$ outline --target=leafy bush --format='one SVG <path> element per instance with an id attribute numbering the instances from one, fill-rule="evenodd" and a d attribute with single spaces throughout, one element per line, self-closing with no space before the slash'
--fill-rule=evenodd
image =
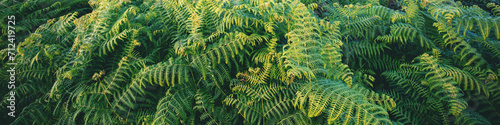
<path id="1" fill-rule="evenodd" d="M 43 0 L 11 1 L 4 0 L 0 6 L 6 6 L 2 11 L 2 22 L 6 22 L 6 15 L 15 15 L 20 23 L 15 26 L 17 34 L 16 63 L 16 101 L 17 113 L 15 119 L 7 116 L 1 118 L 13 124 L 240 124 L 500 124 L 500 89 L 499 85 L 500 61 L 500 22 L 498 5 L 490 3 L 488 12 L 477 6 L 465 6 L 452 0 L 412 0 L 390 1 L 364 0 L 136 0 L 93 0 L 65 1 Z M 1 24 L 2 70 L 8 70 L 6 24 Z M 8 106 L 9 90 L 3 87 L 4 100 L 0 103 L 2 107 Z M 2 83 L 8 83 L 8 72 L 0 72 Z M 2 109 L 2 113 L 6 114 L 10 111 Z"/>

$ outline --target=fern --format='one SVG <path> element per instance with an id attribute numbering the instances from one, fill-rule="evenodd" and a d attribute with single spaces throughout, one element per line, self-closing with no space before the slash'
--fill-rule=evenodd
<path id="1" fill-rule="evenodd" d="M 285 67 L 291 67 L 287 72 L 287 76 L 300 78 L 304 77 L 310 80 L 320 73 L 325 72 L 322 69 L 324 63 L 321 59 L 321 47 L 321 42 L 315 39 L 320 35 L 316 32 L 319 31 L 317 25 L 313 22 L 317 21 L 307 12 L 307 10 L 303 4 L 292 3 L 292 8 L 294 8 L 291 13 L 293 13 L 292 18 L 297 21 L 293 23 L 292 31 L 286 34 L 289 39 L 289 43 L 283 47 L 285 51 L 282 58 L 287 58 Z"/>
<path id="2" fill-rule="evenodd" d="M 140 76 L 139 78 L 144 80 L 140 80 L 139 82 L 143 82 L 144 81 L 148 82 L 152 84 L 154 83 L 159 85 L 162 86 L 166 84 L 168 86 L 175 86 L 175 84 L 181 84 L 189 81 L 189 73 L 190 69 L 189 65 L 185 64 L 182 59 L 178 58 L 176 59 L 170 58 L 167 62 L 161 63 L 154 65 L 146 67 L 145 68 L 141 70 Z"/>
<path id="3" fill-rule="evenodd" d="M 361 57 L 368 57 L 368 58 L 381 55 L 384 51 L 384 49 L 390 49 L 386 44 L 382 43 L 379 44 L 375 43 L 371 43 L 367 41 L 362 41 L 358 43 L 354 43 L 348 44 L 348 45 L 351 51 L 354 55 L 352 56 Z"/>
<path id="4" fill-rule="evenodd" d="M 153 123 L 151 124 L 177 124 L 184 123 L 188 122 L 189 115 L 193 115 L 193 110 L 190 106 L 194 103 L 189 99 L 194 98 L 194 93 L 192 89 L 191 89 L 187 86 L 183 86 L 179 91 L 175 91 L 175 89 L 171 89 L 167 90 L 165 97 L 162 98 L 158 103 L 154 117 Z"/>
<path id="5" fill-rule="evenodd" d="M 397 24 L 391 25 L 391 28 L 390 35 L 386 35 L 377 37 L 376 39 L 382 41 L 384 41 L 388 43 L 398 42 L 398 41 L 402 43 L 403 45 L 407 43 L 408 41 L 413 42 L 414 42 L 414 40 L 418 38 L 422 47 L 430 48 L 434 48 L 434 44 L 430 42 L 430 40 L 423 35 L 419 30 L 412 26 L 408 24 L 405 24 L 399 23 Z"/>
<path id="6" fill-rule="evenodd" d="M 418 81 L 422 81 L 422 77 L 413 73 L 413 71 L 408 69 L 401 69 L 403 70 L 391 71 L 387 71 L 381 74 L 383 75 L 388 79 L 393 79 L 390 81 L 408 90 L 404 93 L 406 94 L 411 94 L 413 98 L 414 97 L 419 98 L 426 97 L 430 97 L 430 91 Z"/>
<path id="7" fill-rule="evenodd" d="M 455 124 L 478 124 L 491 125 L 491 123 L 489 123 L 489 121 L 477 113 L 476 113 L 472 111 L 467 111 L 463 113 L 462 113 L 455 122 Z"/>
<path id="8" fill-rule="evenodd" d="M 458 68 L 445 65 L 440 69 L 446 72 L 447 77 L 448 76 L 452 76 L 454 81 L 456 81 L 459 86 L 460 86 L 466 90 L 477 90 L 480 94 L 481 92 L 483 93 L 487 96 L 489 96 L 489 92 L 486 88 L 485 84 L 468 72 L 458 69 Z"/>
<path id="9" fill-rule="evenodd" d="M 372 104 L 365 100 L 366 97 L 362 94 L 355 91 L 351 90 L 341 82 L 338 82 L 326 80 L 318 80 L 318 81 L 310 83 L 306 85 L 297 93 L 297 97 L 294 102 L 294 106 L 300 109 L 307 109 L 307 113 L 309 117 L 316 117 L 325 112 L 327 116 L 327 120 L 330 125 L 336 120 L 340 120 L 339 117 L 343 117 L 342 122 L 346 123 L 369 124 L 390 124 L 390 121 L 387 117 L 388 113 L 381 107 L 377 105 Z M 355 117 L 352 120 L 351 117 Z"/>
<path id="10" fill-rule="evenodd" d="M 487 6 L 488 8 L 492 8 L 492 10 L 491 10 L 493 15 L 497 16 L 500 15 L 500 7 L 499 6 L 494 4 L 495 3 L 488 3 Z"/>
<path id="11" fill-rule="evenodd" d="M 419 62 L 421 63 L 416 64 L 416 66 L 421 66 L 423 71 L 427 71 L 426 75 L 425 76 L 427 79 L 426 83 L 430 88 L 431 92 L 434 89 L 443 89 L 441 90 L 435 90 L 434 96 L 441 97 L 440 100 L 445 100 L 449 102 L 450 112 L 452 114 L 456 116 L 458 116 L 462 110 L 466 108 L 467 104 L 464 100 L 461 99 L 462 94 L 460 89 L 454 86 L 456 82 L 450 79 L 453 79 L 450 77 L 446 77 L 445 72 L 439 69 L 438 68 L 438 64 L 436 59 L 431 56 L 430 57 L 428 54 L 424 54 L 420 57 L 415 58 L 421 61 Z"/>
<path id="12" fill-rule="evenodd" d="M 447 34 L 443 36 L 445 38 L 444 42 L 446 45 L 450 45 L 457 44 L 454 48 L 455 52 L 458 48 L 460 51 L 460 56 L 461 56 L 460 60 L 467 59 L 464 65 L 468 66 L 471 65 L 475 67 L 479 67 L 485 63 L 486 63 L 479 53 L 476 53 L 477 49 L 473 48 L 467 43 L 466 43 L 462 37 L 458 36 L 458 34 L 454 33 L 451 28 L 446 28 L 444 24 L 440 23 L 436 23 L 433 25 L 437 26 L 440 32 L 446 32 Z"/>
<path id="13" fill-rule="evenodd" d="M 9 105 L 10 91 L 16 92 L 16 117 L 1 117 L 1 122 L 18 124 L 253 124 L 498 124 L 500 98 L 498 61 L 500 53 L 497 42 L 500 37 L 497 5 L 484 2 L 477 6 L 450 0 L 340 0 L 245 0 L 241 1 L 219 0 L 147 0 L 141 1 L 119 0 L 40 0 L 14 1 L 2 0 L 0 4 L 0 22 L 8 22 L 10 14 L 16 16 L 15 36 L 17 46 L 12 49 L 8 44 L 8 24 L 0 24 L 2 70 L 9 70 L 11 62 L 16 64 L 16 88 L 0 92 L 5 100 L 0 103 L 4 107 Z M 0 72 L 0 81 L 8 83 L 11 77 L 10 72 Z M 16 54 L 15 61 L 10 60 L 12 53 Z M 0 110 L 7 115 L 10 110 Z"/>
<path id="14" fill-rule="evenodd" d="M 376 104 L 380 106 L 389 111 L 393 110 L 391 109 L 395 107 L 396 107 L 396 102 L 389 96 L 384 94 L 380 94 L 363 87 L 358 85 L 356 85 L 352 87 L 353 89 L 358 91 L 364 94 L 370 103 Z"/>

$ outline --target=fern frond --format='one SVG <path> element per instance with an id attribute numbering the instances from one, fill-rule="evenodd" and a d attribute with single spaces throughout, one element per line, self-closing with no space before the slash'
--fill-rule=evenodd
<path id="1" fill-rule="evenodd" d="M 486 37 L 487 39 L 490 33 L 491 28 L 490 25 L 490 19 L 484 18 L 475 18 L 476 23 L 477 21 L 477 26 L 479 26 L 479 29 L 481 34 L 483 38 L 483 40 L 486 40 Z M 493 22 L 496 24 L 499 22 Z"/>
<path id="2" fill-rule="evenodd" d="M 495 3 L 488 3 L 487 6 L 489 8 L 491 8 L 491 13 L 496 16 L 499 16 L 500 14 L 500 6 L 499 5 L 495 5 Z"/>
<path id="3" fill-rule="evenodd" d="M 12 124 L 23 124 L 42 123 L 46 123 L 51 119 L 45 114 L 48 113 L 43 110 L 47 106 L 41 103 L 31 103 L 31 104 L 25 107 L 20 114 L 16 120 L 11 123 Z"/>
<path id="4" fill-rule="evenodd" d="M 474 76 L 468 72 L 457 68 L 452 66 L 444 65 L 442 65 L 442 67 L 440 69 L 447 73 L 445 75 L 453 77 L 453 80 L 457 82 L 459 86 L 463 87 L 465 91 L 466 90 L 477 90 L 479 94 L 480 93 L 482 92 L 483 93 L 487 96 L 489 96 L 489 92 L 487 88 L 484 83 L 485 82 L 482 82 Z"/>
<path id="5" fill-rule="evenodd" d="M 361 93 L 366 96 L 366 100 L 367 98 L 370 103 L 376 104 L 382 107 L 388 111 L 391 111 L 395 106 L 396 108 L 396 103 L 394 99 L 389 96 L 384 94 L 380 94 L 373 91 L 362 86 L 358 85 L 355 85 L 351 88 Z"/>
<path id="6" fill-rule="evenodd" d="M 226 97 L 223 102 L 224 102 L 225 105 L 232 106 L 236 106 L 234 107 L 238 110 L 238 114 L 240 114 L 245 120 L 245 122 L 250 123 L 256 123 L 262 120 L 264 115 L 263 116 L 263 111 L 260 111 L 259 108 L 262 108 L 255 103 L 258 103 L 245 96 L 240 94 L 231 94 Z"/>
<path id="7" fill-rule="evenodd" d="M 350 88 L 353 83 L 353 76 L 354 74 L 351 70 L 348 65 L 341 63 L 337 64 L 336 65 L 334 68 L 327 69 L 334 72 L 335 73 L 331 74 L 331 78 L 338 80 L 341 80 L 345 82 Z M 329 77 L 326 78 L 330 78 L 330 75 Z"/>
<path id="8" fill-rule="evenodd" d="M 116 35 L 112 36 L 109 40 L 107 40 L 101 45 L 100 50 L 101 50 L 100 53 L 101 56 L 107 55 L 107 52 L 110 52 L 114 50 L 116 44 L 117 46 L 119 40 L 120 41 L 125 41 L 125 39 L 132 39 L 134 38 L 129 38 L 127 37 L 131 34 L 136 34 L 134 33 L 139 32 L 135 29 L 129 29 L 125 30 Z"/>
<path id="9" fill-rule="evenodd" d="M 426 114 L 430 111 L 426 105 L 421 103 L 417 97 L 417 99 L 413 99 L 409 97 L 406 97 L 406 94 L 402 94 L 397 90 L 392 89 L 389 91 L 385 91 L 381 92 L 392 97 L 396 100 L 397 106 L 390 112 L 391 116 L 394 116 L 396 121 L 406 124 L 432 124 L 432 122 L 436 122 L 434 116 L 430 116 Z M 430 120 L 434 120 L 432 121 L 424 121 L 423 119 Z M 434 118 L 432 119 L 428 119 L 429 117 Z"/>
<path id="10" fill-rule="evenodd" d="M 428 12 L 429 10 L 429 12 L 435 20 L 444 19 L 446 20 L 447 24 L 447 25 L 451 25 L 452 23 L 453 18 L 458 17 L 460 17 L 462 14 L 463 13 L 461 9 L 457 8 L 458 7 L 443 5 L 439 5 L 441 6 L 430 6 Z"/>
<path id="11" fill-rule="evenodd" d="M 427 79 L 427 81 L 431 91 L 433 91 L 433 89 L 437 89 L 438 90 L 434 90 L 434 95 L 441 98 L 439 99 L 441 100 L 445 100 L 449 102 L 450 112 L 452 114 L 456 116 L 458 116 L 461 112 L 461 111 L 467 107 L 467 103 L 462 99 L 460 98 L 463 96 L 461 92 L 461 89 L 454 86 L 456 82 L 452 80 L 454 78 L 450 77 L 447 77 L 445 72 L 443 70 L 439 69 L 437 60 L 432 56 L 430 56 L 427 54 L 423 54 L 422 56 L 415 58 L 421 61 L 419 62 L 421 63 L 415 64 L 418 66 L 422 66 L 424 71 L 428 71 L 425 76 Z"/>
<path id="12" fill-rule="evenodd" d="M 181 59 L 179 58 L 175 59 L 171 58 L 167 62 L 159 63 L 155 65 L 148 66 L 142 69 L 139 74 L 140 74 L 140 78 L 147 82 L 154 84 L 152 83 L 162 86 L 166 84 L 168 86 L 175 86 L 175 84 L 181 84 L 187 82 L 188 82 L 190 74 L 189 75 L 190 69 L 191 67 Z M 143 81 L 141 80 L 140 83 L 142 84 Z"/>
<path id="13" fill-rule="evenodd" d="M 245 34 L 240 32 L 234 33 L 228 33 L 219 43 L 215 43 L 211 46 L 206 49 L 208 50 L 201 54 L 191 57 L 189 65 L 196 67 L 203 75 L 203 78 L 207 78 L 205 74 L 208 72 L 207 66 L 215 67 L 216 64 L 220 64 L 221 60 L 225 59 L 224 60 L 227 65 L 230 59 L 236 63 L 235 58 L 240 52 L 242 50 L 246 47 L 245 45 L 249 44 L 253 46 L 254 45 L 265 40 L 266 40 L 264 36 L 253 34 L 249 36 Z"/>
<path id="14" fill-rule="evenodd" d="M 368 14 L 373 15 L 377 15 L 382 18 L 380 19 L 382 20 L 386 20 L 390 19 L 394 12 L 395 11 L 391 9 L 384 6 L 373 6 L 369 8 L 368 8 L 365 10 Z"/>
<path id="15" fill-rule="evenodd" d="M 445 39 L 444 42 L 446 45 L 450 45 L 457 44 L 454 48 L 455 53 L 457 49 L 461 49 L 459 53 L 461 57 L 460 59 L 461 61 L 465 59 L 467 59 L 464 65 L 467 66 L 480 67 L 485 64 L 486 64 L 486 60 L 477 52 L 477 49 L 473 48 L 469 43 L 465 42 L 464 38 L 455 33 L 453 29 L 449 27 L 446 27 L 445 24 L 441 23 L 434 23 L 434 26 L 438 27 L 439 32 L 443 32 L 447 33 L 442 37 Z"/>
<path id="16" fill-rule="evenodd" d="M 238 73 L 236 76 L 236 77 L 240 77 L 244 80 L 242 81 L 250 82 L 251 85 L 265 84 L 267 79 L 269 78 L 269 71 L 272 65 L 273 64 L 268 63 L 263 65 L 265 66 L 261 68 L 249 68 L 248 71 L 242 73 Z"/>
<path id="17" fill-rule="evenodd" d="M 374 15 L 372 16 L 364 17 L 360 17 L 351 21 L 349 21 L 346 25 L 346 29 L 348 29 L 350 33 L 356 34 L 357 35 L 361 35 L 362 32 L 368 29 L 370 29 L 374 26 L 377 21 L 381 20 L 381 17 L 377 16 L 378 15 Z"/>
<path id="18" fill-rule="evenodd" d="M 491 123 L 485 118 L 479 114 L 473 111 L 465 110 L 458 116 L 457 115 L 457 120 L 455 120 L 454 124 L 458 124 L 462 125 L 464 124 L 471 125 L 469 124 L 486 125 L 491 125 Z"/>
<path id="19" fill-rule="evenodd" d="M 359 42 L 352 42 L 349 44 L 347 44 L 347 45 L 354 54 L 353 56 L 359 57 L 362 56 L 370 58 L 372 57 L 381 55 L 384 51 L 384 49 L 391 49 L 384 43 L 373 43 L 366 41 L 363 41 Z"/>
<path id="20" fill-rule="evenodd" d="M 295 124 L 302 125 L 311 124 L 311 119 L 303 114 L 302 112 L 297 112 L 293 114 L 290 114 L 286 115 L 279 119 L 281 120 L 276 123 L 278 125 L 284 125 Z"/>
<path id="21" fill-rule="evenodd" d="M 286 89 L 285 87 L 280 85 L 276 83 L 270 83 L 267 85 L 255 85 L 241 84 L 237 84 L 233 87 L 232 88 L 233 92 L 236 92 L 243 93 L 250 97 L 253 97 L 253 100 L 259 101 L 262 100 L 269 100 L 276 97 L 278 93 L 279 92 Z"/>
<path id="22" fill-rule="evenodd" d="M 392 43 L 398 41 L 402 43 L 402 44 L 406 44 L 408 41 L 413 42 L 414 42 L 414 40 L 418 38 L 422 47 L 430 48 L 434 48 L 435 47 L 433 43 L 427 38 L 416 28 L 409 24 L 402 23 L 398 23 L 390 26 L 391 28 L 390 33 L 389 35 L 379 36 L 375 39 L 377 40 L 384 41 L 390 43 Z"/>
<path id="23" fill-rule="evenodd" d="M 178 90 L 173 88 L 167 90 L 166 94 L 158 103 L 155 114 L 154 119 L 152 124 L 179 124 L 187 121 L 184 121 L 189 117 L 191 116 L 188 115 L 195 115 L 191 106 L 193 105 L 191 100 L 194 98 L 195 94 L 192 89 L 188 86 L 184 85 L 180 85 Z"/>
<path id="24" fill-rule="evenodd" d="M 348 87 L 341 82 L 336 81 L 322 80 L 317 80 L 317 81 L 305 84 L 301 90 L 297 92 L 297 96 L 294 102 L 294 106 L 300 109 L 306 109 L 309 117 L 316 117 L 323 113 L 326 113 L 327 117 L 328 124 L 332 124 L 335 120 L 341 120 L 345 124 L 351 123 L 366 124 L 391 124 L 391 121 L 387 117 L 388 114 L 385 109 L 377 105 L 369 103 L 364 95 L 348 88 Z"/>
<path id="25" fill-rule="evenodd" d="M 386 77 L 387 79 L 391 79 L 390 81 L 393 83 L 398 85 L 406 89 L 405 95 L 406 94 L 410 94 L 415 98 L 421 98 L 430 97 L 431 92 L 424 86 L 419 82 L 423 79 L 418 75 L 414 74 L 413 70 L 408 69 L 404 68 L 406 69 L 402 69 L 394 71 L 387 71 L 382 73 L 382 75 Z"/>
<path id="26" fill-rule="evenodd" d="M 122 91 L 118 94 L 113 95 L 114 100 L 112 104 L 111 103 L 112 109 L 113 109 L 117 108 L 121 110 L 125 110 L 124 106 L 121 105 L 125 105 L 130 108 L 134 109 L 134 103 L 137 99 L 138 100 L 136 96 L 144 96 L 145 92 L 144 87 L 145 89 L 145 84 L 140 84 L 142 83 L 136 80 L 136 79 L 140 80 L 140 78 L 133 78 L 133 76 L 126 76 L 132 79 L 130 84 L 126 85 Z M 132 74 L 133 73 L 144 67 L 147 60 L 137 60 L 130 65 L 129 71 L 124 71 L 129 73 L 126 73 L 124 75 Z M 147 99 L 141 98 L 141 99 L 145 100 L 149 100 Z"/>
<path id="27" fill-rule="evenodd" d="M 293 23 L 292 30 L 284 36 L 288 36 L 288 44 L 283 47 L 284 50 L 282 58 L 286 58 L 285 64 L 285 68 L 289 68 L 287 75 L 291 77 L 295 77 L 302 78 L 303 76 L 309 80 L 313 79 L 316 75 L 325 74 L 325 71 L 323 70 L 324 62 L 321 57 L 321 49 L 322 43 L 318 40 L 319 34 L 317 33 L 319 29 L 315 22 L 316 21 L 307 10 L 303 4 L 292 3 L 290 6 L 293 8 L 291 13 L 293 13 L 292 17 Z"/>
<path id="28" fill-rule="evenodd" d="M 403 63 L 399 60 L 397 60 L 387 55 L 381 55 L 383 56 L 378 56 L 378 58 L 372 58 L 368 60 L 371 60 L 365 63 L 369 63 L 368 64 L 367 68 L 368 66 L 371 69 L 383 71 L 394 70 L 395 70 Z"/>
<path id="29" fill-rule="evenodd" d="M 394 117 L 396 117 L 397 121 L 402 123 L 405 124 L 418 124 L 420 123 L 418 119 L 419 119 L 419 117 L 413 114 L 409 111 L 404 109 L 401 107 L 396 107 L 395 109 L 391 111 L 391 114 L 394 114 Z"/>

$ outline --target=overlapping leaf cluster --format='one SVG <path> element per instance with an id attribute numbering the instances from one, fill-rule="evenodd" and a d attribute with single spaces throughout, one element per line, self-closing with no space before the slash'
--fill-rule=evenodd
<path id="1" fill-rule="evenodd" d="M 14 120 L 7 121 L 18 124 L 246 124 L 499 124 L 500 90 L 499 84 L 500 36 L 498 4 L 490 3 L 491 13 L 476 6 L 465 6 L 451 0 L 403 0 L 399 2 L 380 0 L 130 0 L 53 1 L 48 0 L 21 1 L 2 1 L 4 14 L 30 15 L 18 19 L 21 23 L 15 27 L 20 32 L 17 49 L 17 71 L 18 83 L 15 89 L 19 112 Z M 3 60 L 2 69 L 6 69 L 6 48 L 0 51 Z M 1 72 L 3 79 L 10 74 Z M 1 106 L 9 105 L 7 101 L 2 101 Z M 0 28 L 5 29 L 3 23 Z M 1 110 L 5 114 L 9 111 Z"/>

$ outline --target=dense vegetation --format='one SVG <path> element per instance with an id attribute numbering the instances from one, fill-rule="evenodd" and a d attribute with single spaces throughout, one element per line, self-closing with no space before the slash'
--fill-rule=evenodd
<path id="1" fill-rule="evenodd" d="M 455 1 L 451 0 L 137 0 L 2 0 L 0 6 L 1 34 L 0 45 L 2 94 L 4 98 L 1 103 L 1 121 L 14 124 L 214 124 L 218 125 L 235 124 L 464 124 L 500 124 L 500 6 L 498 1 L 476 0 Z M 8 116 L 8 101 L 10 90 L 6 88 L 10 78 L 9 69 L 7 20 L 10 15 L 16 15 L 16 86 L 13 90 L 16 94 L 16 118 Z"/>

